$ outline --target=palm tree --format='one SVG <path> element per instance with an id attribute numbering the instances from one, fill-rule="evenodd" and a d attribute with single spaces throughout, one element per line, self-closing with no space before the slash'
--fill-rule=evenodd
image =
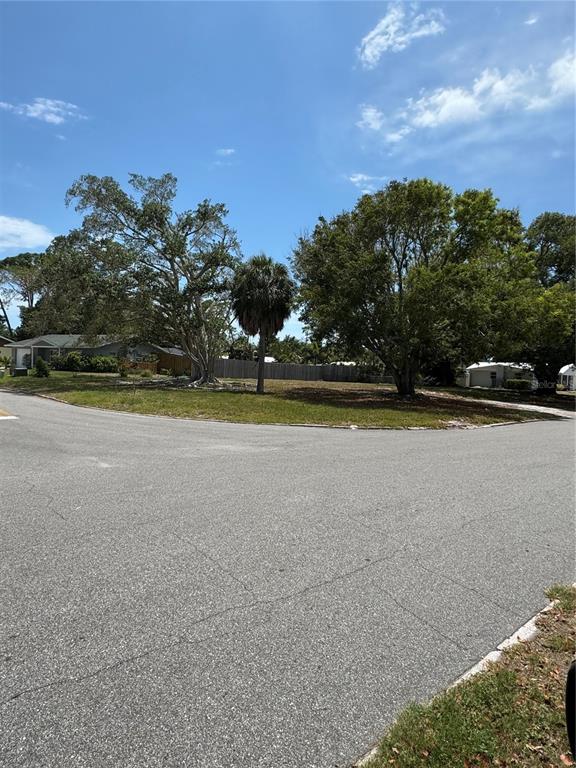
<path id="1" fill-rule="evenodd" d="M 258 359 L 258 377 L 257 392 L 261 395 L 264 391 L 264 364 L 267 341 L 280 331 L 290 314 L 296 288 L 285 266 L 274 262 L 263 253 L 253 257 L 247 262 L 240 265 L 235 274 L 231 291 L 232 309 L 242 329 L 249 335 L 259 334 Z"/>

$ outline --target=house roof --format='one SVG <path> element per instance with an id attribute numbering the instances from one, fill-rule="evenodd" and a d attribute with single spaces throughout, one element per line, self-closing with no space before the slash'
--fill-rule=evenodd
<path id="1" fill-rule="evenodd" d="M 6 344 L 4 348 L 52 347 L 56 349 L 96 349 L 115 342 L 115 340 L 102 335 L 96 337 L 92 343 L 87 342 L 82 340 L 83 336 L 79 334 L 46 334 L 44 335 Z M 182 349 L 175 347 L 166 347 L 154 344 L 143 342 L 142 345 L 146 346 L 171 355 L 181 357 L 185 355 Z"/>
<path id="2" fill-rule="evenodd" d="M 560 369 L 559 372 L 560 375 L 572 374 L 576 374 L 576 365 L 574 364 L 567 364 Z"/>
<path id="3" fill-rule="evenodd" d="M 12 342 L 12 339 L 9 338 L 4 336 L 0 335 L 0 342 Z"/>
<path id="4" fill-rule="evenodd" d="M 185 355 L 184 351 L 180 348 L 176 347 L 166 347 L 154 344 L 149 345 L 163 352 L 175 356 L 180 356 L 180 357 Z"/>
<path id="5" fill-rule="evenodd" d="M 498 362 L 494 361 L 481 361 L 467 366 L 466 370 L 478 369 L 481 368 L 487 368 L 499 366 L 510 367 L 510 368 L 532 370 L 533 367 L 527 363 Z"/>
<path id="6" fill-rule="evenodd" d="M 5 346 L 12 348 L 47 347 L 75 349 L 80 348 L 94 348 L 110 342 L 108 338 L 104 336 L 98 336 L 94 343 L 89 343 L 82 341 L 83 336 L 79 334 L 47 334 L 31 338 L 11 343 Z"/>

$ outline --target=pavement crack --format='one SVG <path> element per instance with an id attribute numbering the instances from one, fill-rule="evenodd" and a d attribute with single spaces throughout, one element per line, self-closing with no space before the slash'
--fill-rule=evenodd
<path id="1" fill-rule="evenodd" d="M 472 650 L 469 647 L 458 642 L 458 641 L 446 634 L 434 624 L 413 611 L 406 606 L 391 593 L 384 589 L 380 590 L 386 595 L 402 610 L 430 629 L 445 640 L 459 649 L 468 653 Z"/>
<path id="2" fill-rule="evenodd" d="M 192 546 L 196 551 L 215 565 L 219 569 L 226 574 L 247 591 L 254 595 L 253 589 L 247 585 L 244 581 L 239 578 L 231 571 L 224 566 L 215 558 L 208 553 L 187 537 L 171 531 L 169 535 L 170 535 L 179 540 Z"/>
<path id="3" fill-rule="evenodd" d="M 442 580 L 449 582 L 458 586 L 483 598 L 488 603 L 495 606 L 508 613 L 513 612 L 514 608 L 509 605 L 504 605 L 493 599 L 480 590 L 458 579 L 449 576 L 425 565 L 417 558 L 413 558 L 416 565 L 429 573 L 436 575 Z"/>
<path id="4" fill-rule="evenodd" d="M 191 623 L 185 629 L 189 630 L 234 611 L 242 611 L 257 607 L 270 606 L 295 599 L 309 593 L 343 580 L 350 578 L 367 569 L 377 564 L 393 558 L 399 552 L 407 546 L 403 544 L 392 552 L 369 561 L 356 568 L 296 591 L 275 598 L 255 600 L 248 603 L 235 604 L 206 615 Z M 74 684 L 79 683 L 124 665 L 147 657 L 155 653 L 161 653 L 184 644 L 191 645 L 207 642 L 205 637 L 195 641 L 185 637 L 181 637 L 174 642 L 154 647 L 142 653 L 132 655 L 118 660 L 111 664 L 100 667 L 92 672 L 82 676 L 61 678 L 41 685 L 19 691 L 0 702 L 0 706 L 4 706 L 26 694 L 31 694 L 44 690 L 66 684 Z M 396 600 L 391 596 L 394 602 L 398 604 Z M 422 621 L 420 617 L 415 617 Z"/>

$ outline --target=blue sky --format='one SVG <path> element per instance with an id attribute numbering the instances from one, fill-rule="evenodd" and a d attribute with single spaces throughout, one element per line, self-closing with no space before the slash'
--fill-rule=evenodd
<path id="1" fill-rule="evenodd" d="M 73 2 L 1 2 L 0 127 L 1 145 L 0 256 L 44 248 L 50 237 L 80 224 L 80 218 L 63 204 L 66 189 L 82 172 L 113 176 L 124 184 L 130 171 L 154 176 L 170 170 L 179 178 L 178 208 L 191 208 L 204 197 L 227 204 L 246 256 L 262 250 L 277 260 L 287 261 L 298 235 L 312 228 L 319 215 L 329 216 L 352 206 L 363 190 L 372 190 L 392 178 L 427 176 L 461 189 L 491 186 L 504 206 L 518 207 L 526 224 L 544 210 L 574 212 L 574 5 L 552 2 L 427 2 L 423 3 L 327 2 Z M 296 332 L 299 324 L 291 321 L 285 331 Z"/>

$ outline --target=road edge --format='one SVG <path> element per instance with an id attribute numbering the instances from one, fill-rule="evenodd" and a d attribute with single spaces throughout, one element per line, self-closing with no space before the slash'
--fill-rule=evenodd
<path id="1" fill-rule="evenodd" d="M 469 679 L 483 672 L 492 663 L 499 661 L 502 655 L 503 651 L 519 643 L 528 641 L 534 638 L 538 631 L 536 624 L 537 620 L 552 609 L 558 601 L 554 600 L 549 602 L 546 606 L 535 614 L 512 634 L 497 645 L 495 649 L 487 654 L 475 664 L 459 676 L 451 683 L 435 695 L 441 695 Z M 352 764 L 350 768 L 361 768 L 368 765 L 371 760 L 377 756 L 379 747 L 379 742 Z"/>

